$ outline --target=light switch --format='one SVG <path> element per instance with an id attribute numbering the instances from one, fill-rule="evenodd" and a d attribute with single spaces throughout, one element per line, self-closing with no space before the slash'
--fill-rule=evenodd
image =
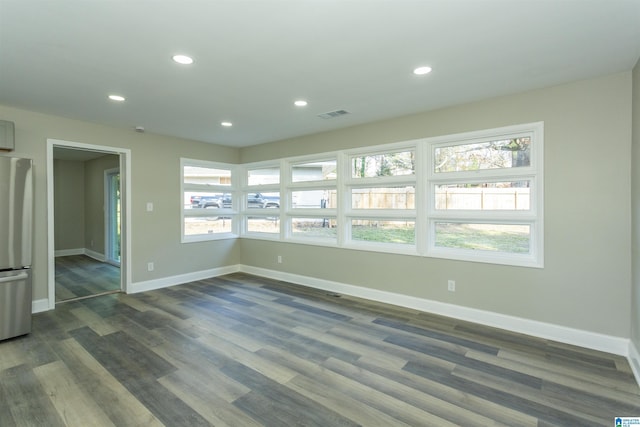
<path id="1" fill-rule="evenodd" d="M 147 202 L 146 207 L 147 212 L 152 212 L 154 208 L 152 202 Z"/>

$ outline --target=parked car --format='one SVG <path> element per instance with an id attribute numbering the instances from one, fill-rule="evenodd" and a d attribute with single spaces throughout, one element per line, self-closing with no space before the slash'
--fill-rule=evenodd
<path id="1" fill-rule="evenodd" d="M 224 195 L 200 196 L 192 196 L 191 201 L 192 207 L 197 208 L 231 208 L 231 194 L 222 194 Z"/>
<path id="2" fill-rule="evenodd" d="M 192 208 L 232 208 L 232 199 L 230 194 L 217 194 L 215 195 L 200 196 L 200 195 L 191 196 L 190 200 Z M 247 208 L 280 208 L 280 196 L 268 196 L 261 193 L 250 193 L 247 197 Z"/>
<path id="3" fill-rule="evenodd" d="M 249 193 L 247 200 L 247 204 L 248 208 L 280 208 L 280 200 L 279 196 L 267 196 L 261 193 Z"/>

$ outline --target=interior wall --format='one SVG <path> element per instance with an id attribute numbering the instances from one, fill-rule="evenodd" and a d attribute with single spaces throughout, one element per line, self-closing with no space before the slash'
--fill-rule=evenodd
<path id="1" fill-rule="evenodd" d="M 632 130 L 633 140 L 632 163 L 632 190 L 631 194 L 632 208 L 632 269 L 633 275 L 631 295 L 631 339 L 636 351 L 640 351 L 640 59 L 633 69 L 633 109 Z"/>
<path id="2" fill-rule="evenodd" d="M 436 136 L 531 122 L 543 121 L 545 128 L 544 155 L 545 185 L 545 268 L 528 268 L 369 252 L 260 240 L 241 239 L 242 264 L 391 292 L 623 338 L 630 337 L 631 251 L 630 205 L 631 101 L 632 75 L 626 72 L 598 78 L 345 129 L 241 149 L 241 162 L 249 162 Z M 456 280 L 456 293 L 447 291 L 447 279 Z M 276 255 L 283 255 L 283 264 L 277 264 Z"/>
<path id="3" fill-rule="evenodd" d="M 0 105 L 0 119 L 15 122 L 16 150 L 8 155 L 34 159 L 34 242 L 33 265 L 34 300 L 48 299 L 47 250 L 47 138 L 108 147 L 118 147 L 131 150 L 131 164 L 132 174 L 130 178 L 132 189 L 131 223 L 132 239 L 132 279 L 135 283 L 238 264 L 240 260 L 238 243 L 233 240 L 213 241 L 184 244 L 180 243 L 180 214 L 181 208 L 180 185 L 180 157 L 235 163 L 239 162 L 239 153 L 237 149 L 148 133 L 138 133 L 131 129 L 121 129 L 18 109 Z M 154 212 L 146 212 L 146 202 L 154 202 Z M 147 271 L 147 261 L 156 263 L 154 271 Z"/>
<path id="4" fill-rule="evenodd" d="M 84 169 L 83 162 L 57 159 L 54 162 L 54 214 L 56 219 L 54 228 L 55 251 L 74 250 L 84 248 L 85 206 Z"/>
<path id="5" fill-rule="evenodd" d="M 93 159 L 84 162 L 85 178 L 85 207 L 84 248 L 105 256 L 105 215 L 106 209 L 105 204 L 104 185 L 104 171 L 110 169 L 119 168 L 119 156 L 110 154 Z"/>

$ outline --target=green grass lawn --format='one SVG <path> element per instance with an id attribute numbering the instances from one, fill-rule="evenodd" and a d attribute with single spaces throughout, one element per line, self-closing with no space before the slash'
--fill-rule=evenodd
<path id="1" fill-rule="evenodd" d="M 407 244 L 411 244 L 415 243 L 415 230 L 413 226 L 409 227 L 382 227 L 378 228 L 370 227 L 356 227 L 358 226 L 352 228 L 352 236 L 353 240 L 387 243 Z"/>
<path id="2" fill-rule="evenodd" d="M 530 238 L 527 226 L 512 226 L 506 231 L 495 226 L 487 224 L 468 224 L 440 223 L 437 227 L 435 246 L 454 248 L 471 249 L 512 253 L 529 253 Z"/>
<path id="3" fill-rule="evenodd" d="M 529 252 L 530 239 L 528 226 L 503 226 L 487 224 L 470 224 L 438 223 L 435 246 L 439 247 L 469 249 L 520 254 Z M 415 244 L 415 230 L 413 226 L 382 226 L 378 227 L 362 226 L 353 226 L 352 231 L 352 239 L 359 241 L 402 244 Z M 336 238 L 336 228 L 313 226 L 308 225 L 295 227 L 296 232 L 308 237 Z"/>

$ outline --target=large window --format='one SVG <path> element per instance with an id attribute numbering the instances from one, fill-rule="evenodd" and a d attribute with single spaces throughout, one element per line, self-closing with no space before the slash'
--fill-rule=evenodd
<path id="1" fill-rule="evenodd" d="M 243 187 L 242 206 L 243 234 L 252 236 L 256 238 L 280 238 L 281 228 L 280 212 L 281 208 L 280 177 L 280 163 L 265 163 L 257 165 L 250 165 L 245 167 L 245 183 Z"/>
<path id="2" fill-rule="evenodd" d="M 236 174 L 233 166 L 183 160 L 183 241 L 189 241 L 234 236 L 276 240 L 423 256 L 535 267 L 543 266 L 543 123 L 535 123 L 404 142 L 239 166 Z"/>
<path id="3" fill-rule="evenodd" d="M 286 210 L 286 221 L 285 238 L 294 239 L 321 244 L 338 244 L 338 200 L 337 195 L 338 161 L 336 155 L 326 155 L 310 160 L 295 160 L 288 162 L 286 182 L 286 190 L 289 203 Z"/>
<path id="4" fill-rule="evenodd" d="M 236 211 L 235 188 L 233 178 L 234 166 L 223 164 L 186 159 L 181 159 L 182 209 L 182 242 L 187 242 L 228 238 L 237 236 Z"/>
<path id="5" fill-rule="evenodd" d="M 405 147 L 401 146 L 395 149 L 376 152 L 370 149 L 346 153 L 345 158 L 349 172 L 345 181 L 344 189 L 347 202 L 344 211 L 345 222 L 344 241 L 346 246 L 405 252 L 416 253 L 416 154 L 415 143 Z"/>
<path id="6" fill-rule="evenodd" d="M 503 129 L 441 138 L 430 143 L 427 155 L 427 181 L 429 185 L 428 234 L 428 254 L 434 256 L 537 266 L 542 265 L 542 124 L 534 124 Z"/>

